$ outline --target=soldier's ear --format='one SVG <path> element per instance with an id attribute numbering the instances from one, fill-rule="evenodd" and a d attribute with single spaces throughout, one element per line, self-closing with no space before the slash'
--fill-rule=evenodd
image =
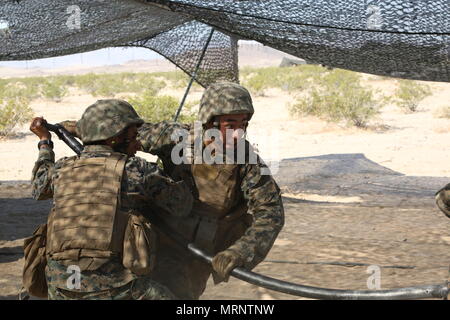
<path id="1" fill-rule="evenodd" d="M 204 125 L 204 129 L 208 130 L 206 129 L 217 128 L 218 130 L 219 126 L 219 122 L 215 119 L 217 118 L 214 118 Z"/>

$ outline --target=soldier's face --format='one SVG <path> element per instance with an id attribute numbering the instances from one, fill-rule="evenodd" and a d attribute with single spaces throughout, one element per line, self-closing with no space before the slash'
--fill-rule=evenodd
<path id="1" fill-rule="evenodd" d="M 224 148 L 236 148 L 238 140 L 243 138 L 248 124 L 249 115 L 245 113 L 241 114 L 235 114 L 218 116 L 219 128 L 223 138 L 224 144 Z M 227 130 L 232 130 L 232 135 L 227 137 Z"/>
<path id="2" fill-rule="evenodd" d="M 125 153 L 129 156 L 135 156 L 136 152 L 140 150 L 141 150 L 141 146 L 140 142 L 136 139 L 137 137 L 138 130 L 136 125 L 132 125 L 128 130 L 125 137 L 126 146 Z"/>

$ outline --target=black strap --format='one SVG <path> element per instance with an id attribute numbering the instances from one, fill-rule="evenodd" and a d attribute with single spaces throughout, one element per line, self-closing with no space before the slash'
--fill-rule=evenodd
<path id="1" fill-rule="evenodd" d="M 48 145 L 52 150 L 54 147 L 54 145 L 52 141 L 50 140 L 41 140 L 40 142 L 39 140 L 38 147 L 39 150 L 41 146 L 45 144 L 46 145 Z"/>

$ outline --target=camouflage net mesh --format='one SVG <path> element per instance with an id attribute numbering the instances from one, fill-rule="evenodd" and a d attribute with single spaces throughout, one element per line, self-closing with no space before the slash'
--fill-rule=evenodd
<path id="1" fill-rule="evenodd" d="M 389 1 L 375 0 L 353 0 L 339 1 L 317 0 L 268 0 L 228 1 L 180 0 L 178 1 L 160 1 L 175 11 L 191 15 L 197 20 L 228 31 L 242 38 L 249 38 L 298 57 L 329 66 L 374 74 L 415 79 L 442 81 L 450 81 L 450 0 L 437 1 L 393 0 Z"/>
<path id="2" fill-rule="evenodd" d="M 106 47 L 129 46 L 143 47 L 154 50 L 168 59 L 191 76 L 194 71 L 212 28 L 191 18 L 156 6 L 134 1 L 66 0 L 53 1 L 31 0 L 7 0 L 0 4 L 0 60 L 25 60 L 64 55 L 73 53 L 89 51 Z M 237 40 L 216 30 L 213 35 L 196 77 L 197 82 L 203 86 L 218 80 L 238 81 L 237 52 Z"/>
<path id="3" fill-rule="evenodd" d="M 192 75 L 212 26 L 216 30 L 202 63 L 197 79 L 203 86 L 220 79 L 238 81 L 237 56 L 237 39 L 255 40 L 274 48 L 310 61 L 334 67 L 381 75 L 413 79 L 440 81 L 450 81 L 450 2 L 446 0 L 349 0 L 343 1 L 321 0 L 225 0 L 221 1 L 203 0 L 143 0 L 139 1 L 123 0 L 63 0 L 55 1 L 33 0 L 2 0 L 0 4 L 0 60 L 17 60 L 42 58 L 88 51 L 106 47 L 121 46 L 139 46 L 155 50 L 170 60 L 187 73 Z"/>
<path id="4" fill-rule="evenodd" d="M 145 40 L 141 40 L 127 44 L 127 46 L 133 46 L 149 48 L 162 55 L 171 61 L 185 72 L 190 75 L 195 71 L 197 65 L 200 60 L 203 49 L 207 43 L 207 48 L 204 56 L 201 62 L 196 78 L 197 82 L 205 87 L 210 83 L 221 80 L 226 80 L 238 82 L 237 39 L 226 35 L 215 30 L 208 45 L 207 40 L 212 29 L 210 26 L 195 21 L 191 21 L 174 28 L 155 37 Z"/>

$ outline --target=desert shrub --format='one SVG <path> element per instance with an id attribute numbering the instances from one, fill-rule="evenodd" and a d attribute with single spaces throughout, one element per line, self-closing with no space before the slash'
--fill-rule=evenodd
<path id="1" fill-rule="evenodd" d="M 114 97 L 117 91 L 118 85 L 118 81 L 114 78 L 110 77 L 110 75 L 102 75 L 90 73 L 89 74 L 81 75 L 75 77 L 74 81 L 74 85 L 83 91 L 93 96 Z"/>
<path id="2" fill-rule="evenodd" d="M 177 71 L 163 72 L 154 73 L 152 74 L 165 80 L 166 84 L 172 88 L 177 89 L 185 89 L 188 85 L 190 81 L 190 76 L 183 71 L 179 70 L 175 70 Z M 196 90 L 204 88 L 195 81 L 194 81 L 192 85 L 191 89 Z M 213 77 L 217 72 L 221 73 L 220 69 L 219 71 L 209 71 L 207 75 L 202 75 L 208 77 Z"/>
<path id="3" fill-rule="evenodd" d="M 417 111 L 418 106 L 420 102 L 426 97 L 431 94 L 431 90 L 427 85 L 423 85 L 415 81 L 411 80 L 402 80 L 397 81 L 399 85 L 395 93 L 395 101 L 398 106 L 408 112 L 413 112 Z"/>
<path id="4" fill-rule="evenodd" d="M 244 84 L 244 86 L 254 94 L 258 96 L 263 96 L 266 89 L 270 87 L 269 83 L 271 82 L 263 75 L 261 74 L 257 74 L 247 80 Z"/>
<path id="5" fill-rule="evenodd" d="M 155 96 L 151 90 L 138 96 L 129 98 L 126 100 L 134 107 L 137 112 L 145 121 L 152 122 L 157 122 L 165 120 L 172 120 L 179 106 L 179 101 L 174 97 L 165 95 L 161 96 Z M 179 122 L 191 122 L 195 120 L 195 117 L 191 111 L 193 104 L 186 104 L 183 108 L 183 110 L 178 119 Z"/>
<path id="6" fill-rule="evenodd" d="M 296 66 L 284 68 L 279 69 L 286 69 L 286 72 L 281 72 L 277 80 L 276 85 L 280 88 L 289 92 L 293 92 L 310 88 L 313 83 L 318 80 L 322 77 L 330 72 L 328 69 L 318 65 L 303 65 L 299 66 Z"/>
<path id="7" fill-rule="evenodd" d="M 279 85 L 280 72 L 281 68 L 275 67 L 266 67 L 268 68 L 250 69 L 247 70 L 249 73 L 242 83 L 244 87 L 245 87 L 253 94 L 259 96 L 264 96 L 265 90 L 269 88 L 278 87 Z"/>
<path id="8" fill-rule="evenodd" d="M 30 101 L 40 97 L 40 92 L 39 88 L 41 81 L 37 76 L 33 78 L 13 79 L 5 79 L 0 87 L 0 97 L 11 99 L 18 97 L 24 98 Z"/>
<path id="9" fill-rule="evenodd" d="M 129 73 L 131 74 L 123 74 L 122 78 L 123 92 L 139 93 L 151 91 L 155 95 L 167 85 L 164 81 L 156 79 L 154 75 L 149 73 L 133 73 L 135 74 Z"/>
<path id="10" fill-rule="evenodd" d="M 94 74 L 90 74 L 78 76 L 74 81 L 76 86 L 82 90 L 94 96 L 113 97 L 120 93 L 139 93 L 150 90 L 155 94 L 165 87 L 165 81 L 157 80 L 153 74 L 145 73 L 129 73 L 107 74 Z"/>
<path id="11" fill-rule="evenodd" d="M 48 79 L 44 79 L 41 85 L 41 93 L 44 98 L 52 100 L 56 102 L 60 102 L 61 101 L 63 97 L 67 95 L 68 91 L 64 83 L 61 79 L 55 78 L 46 78 Z"/>
<path id="12" fill-rule="evenodd" d="M 241 68 L 240 67 L 239 72 L 240 80 L 241 82 L 250 76 L 251 74 L 256 72 L 257 68 L 246 66 Z"/>
<path id="13" fill-rule="evenodd" d="M 317 65 L 300 65 L 302 66 L 283 67 L 285 68 L 276 67 L 272 67 L 256 69 L 252 68 L 246 68 L 241 74 L 243 85 L 256 95 L 264 95 L 265 90 L 269 88 L 278 88 L 290 92 L 309 88 L 314 79 L 319 78 L 324 74 L 329 72 L 327 69 Z"/>
<path id="14" fill-rule="evenodd" d="M 169 85 L 174 88 L 178 89 L 187 87 L 188 84 L 190 79 L 188 75 L 182 71 L 178 70 L 174 71 L 166 72 L 161 72 L 153 73 L 154 76 L 162 78 L 165 80 L 167 85 Z"/>
<path id="15" fill-rule="evenodd" d="M 15 128 L 18 126 L 28 122 L 32 119 L 33 115 L 32 110 L 29 105 L 29 101 L 25 98 L 19 96 L 14 98 L 6 98 L 0 99 L 0 136 L 6 137 L 14 133 Z"/>
<path id="16" fill-rule="evenodd" d="M 102 75 L 96 77 L 96 81 L 94 81 L 92 85 L 87 91 L 95 97 L 101 96 L 102 97 L 114 97 L 116 94 L 124 91 L 122 88 L 122 83 L 118 77 L 113 77 L 110 75 Z"/>
<path id="17" fill-rule="evenodd" d="M 90 87 L 94 84 L 97 78 L 97 75 L 92 73 L 87 73 L 89 74 L 79 75 L 74 77 L 74 85 L 78 88 L 86 92 L 88 92 Z"/>
<path id="18" fill-rule="evenodd" d="M 356 73 L 344 70 L 336 69 L 314 80 L 314 85 L 307 94 L 299 98 L 296 102 L 290 106 L 290 113 L 295 116 L 310 115 L 318 117 L 331 122 L 339 122 L 343 121 L 348 125 L 353 125 L 359 127 L 366 127 L 369 121 L 377 115 L 384 102 L 383 98 L 375 98 L 375 93 L 372 89 L 363 88 L 360 83 L 360 76 Z"/>
<path id="19" fill-rule="evenodd" d="M 62 75 L 53 77 L 53 78 L 62 85 L 66 87 L 76 87 L 76 78 L 79 76 L 75 75 Z"/>

